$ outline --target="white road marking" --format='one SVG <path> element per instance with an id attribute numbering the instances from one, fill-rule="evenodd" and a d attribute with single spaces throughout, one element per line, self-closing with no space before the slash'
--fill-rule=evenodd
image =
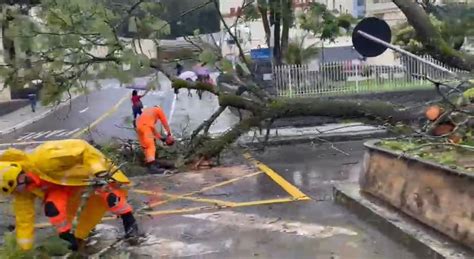
<path id="1" fill-rule="evenodd" d="M 310 238 L 328 238 L 337 235 L 346 235 L 353 236 L 357 235 L 357 232 L 347 228 L 324 225 L 305 223 L 294 221 L 287 221 L 270 218 L 265 218 L 252 214 L 247 214 L 230 211 L 220 211 L 222 212 L 210 213 L 205 213 L 190 215 L 183 215 L 183 217 L 205 220 L 228 226 L 234 226 L 239 228 L 264 230 L 274 232 L 278 232 L 307 237 Z"/>
<path id="2" fill-rule="evenodd" d="M 65 136 L 70 136 L 77 132 L 81 130 L 80 128 L 76 128 L 76 129 L 66 133 L 66 134 L 63 135 Z"/>
<path id="3" fill-rule="evenodd" d="M 55 130 L 44 137 L 47 138 L 48 138 L 55 135 L 62 133 L 62 132 L 66 130 L 64 129 L 60 129 L 62 130 Z"/>
<path id="4" fill-rule="evenodd" d="M 37 133 L 35 132 L 30 132 L 25 135 L 17 139 L 18 141 L 22 141 L 25 140 L 35 134 Z"/>
<path id="5" fill-rule="evenodd" d="M 17 139 L 17 141 L 22 141 L 40 139 L 40 138 L 45 139 L 51 138 L 54 137 L 65 137 L 70 136 L 79 131 L 80 129 L 81 128 L 77 128 L 73 130 L 60 129 L 58 130 L 54 130 L 35 132 L 29 132 Z"/>
<path id="6" fill-rule="evenodd" d="M 37 139 L 41 137 L 50 133 L 52 132 L 50 131 L 42 131 L 32 136 L 31 139 Z"/>
<path id="7" fill-rule="evenodd" d="M 29 142 L 21 142 L 17 143 L 19 142 L 11 143 L 2 143 L 1 142 L 0 147 L 9 147 L 20 146 L 31 145 L 35 145 L 40 144 L 45 142 L 43 141 L 31 141 Z"/>
<path id="8" fill-rule="evenodd" d="M 83 113 L 87 111 L 89 108 L 90 107 L 86 107 L 85 109 L 79 111 L 79 113 Z"/>

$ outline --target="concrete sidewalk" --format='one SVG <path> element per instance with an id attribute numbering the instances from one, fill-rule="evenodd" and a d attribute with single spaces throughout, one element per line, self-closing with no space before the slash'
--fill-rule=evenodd
<path id="1" fill-rule="evenodd" d="M 7 134 L 41 119 L 45 117 L 49 114 L 54 111 L 57 106 L 42 106 L 38 104 L 36 108 L 36 112 L 33 113 L 30 106 L 26 106 L 10 113 L 4 115 L 0 117 L 0 135 Z"/>
<path id="2" fill-rule="evenodd" d="M 337 141 L 354 140 L 382 137 L 388 134 L 384 128 L 367 125 L 360 123 L 335 123 L 333 124 L 328 124 L 320 126 L 310 127 L 295 127 L 275 128 L 270 130 L 269 139 L 268 144 L 276 145 L 302 143 L 317 140 Z M 263 129 L 262 132 L 256 131 L 252 131 L 243 136 L 239 139 L 239 143 L 242 144 L 249 145 L 261 143 L 265 139 L 266 129 Z"/>

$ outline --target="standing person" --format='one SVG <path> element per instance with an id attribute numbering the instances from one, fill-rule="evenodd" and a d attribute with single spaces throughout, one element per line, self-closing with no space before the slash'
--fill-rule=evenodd
<path id="1" fill-rule="evenodd" d="M 177 76 L 179 76 L 182 72 L 184 68 L 181 64 L 180 65 L 179 59 L 176 64 Z"/>
<path id="2" fill-rule="evenodd" d="M 120 186 L 130 183 L 129 179 L 117 168 L 98 150 L 84 140 L 72 139 L 67 140 L 49 141 L 39 146 L 32 152 L 28 153 L 15 149 L 9 149 L 0 156 L 0 193 L 14 196 L 13 204 L 16 220 L 16 232 L 17 242 L 22 250 L 31 250 L 34 244 L 35 216 L 35 200 L 39 198 L 43 201 L 43 209 L 50 222 L 56 229 L 59 237 L 67 241 L 74 252 L 83 246 L 92 229 L 101 221 L 104 214 L 109 211 L 122 219 L 126 238 L 139 237 L 138 227 L 131 208 L 127 201 L 126 190 Z M 74 232 L 72 226 L 73 221 L 82 203 L 81 197 L 88 192 L 89 196 L 84 202 L 84 206 L 77 219 L 78 224 Z M 86 188 L 89 184 L 88 179 L 102 179 L 99 184 L 95 184 L 89 192 Z"/>
<path id="3" fill-rule="evenodd" d="M 34 93 L 30 93 L 32 94 L 28 94 L 28 98 L 30 102 L 30 106 L 33 113 L 35 113 L 36 109 L 37 99 L 37 95 Z"/>
<path id="4" fill-rule="evenodd" d="M 142 114 L 143 104 L 141 100 L 148 92 L 150 90 L 148 90 L 142 95 L 138 95 L 138 91 L 137 90 L 133 90 L 131 100 L 132 104 L 133 120 L 133 125 L 135 129 L 136 127 L 136 117 Z"/>
<path id="5" fill-rule="evenodd" d="M 155 174 L 161 174 L 165 173 L 165 169 L 161 167 L 156 161 L 156 145 L 155 140 L 158 139 L 164 142 L 168 145 L 174 145 L 174 140 L 165 114 L 161 107 L 157 106 L 144 109 L 143 114 L 138 117 L 137 122 L 137 131 L 138 139 L 144 153 L 146 166 L 147 166 L 150 173 Z M 167 133 L 167 137 L 162 137 L 156 130 L 155 124 L 159 121 L 161 122 Z"/>
<path id="6" fill-rule="evenodd" d="M 33 89 L 33 92 L 27 95 L 30 102 L 30 105 L 32 112 L 36 112 L 37 101 L 37 97 L 38 93 L 42 86 L 42 80 L 38 79 L 31 81 L 31 89 Z"/>

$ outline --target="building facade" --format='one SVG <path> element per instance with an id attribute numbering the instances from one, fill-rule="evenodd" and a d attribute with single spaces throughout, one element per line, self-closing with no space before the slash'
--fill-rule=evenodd
<path id="1" fill-rule="evenodd" d="M 234 33 L 241 41 L 240 43 L 245 52 L 249 52 L 251 49 L 267 47 L 264 28 L 261 20 L 260 20 L 239 23 L 232 28 Z M 355 17 L 363 17 L 365 14 L 365 0 L 293 0 L 293 4 L 295 15 L 300 13 L 311 3 L 316 2 L 327 5 L 328 9 L 340 14 L 350 14 Z M 225 22 L 230 26 L 235 24 L 236 19 L 241 13 L 240 9 L 243 5 L 244 0 L 220 0 L 220 10 L 223 15 Z M 224 56 L 229 56 L 236 55 L 238 51 L 230 36 L 222 24 L 221 27 L 221 41 L 220 43 Z M 309 35 L 304 31 L 296 27 L 290 28 L 290 39 L 302 38 L 306 34 L 306 38 L 305 45 L 309 45 L 319 41 L 316 37 Z M 338 46 L 347 46 L 352 44 L 349 37 L 342 37 L 333 42 L 324 43 L 325 47 Z"/>

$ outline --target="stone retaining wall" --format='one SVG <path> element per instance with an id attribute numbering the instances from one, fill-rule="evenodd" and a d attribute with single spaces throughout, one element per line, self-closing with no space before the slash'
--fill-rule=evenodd
<path id="1" fill-rule="evenodd" d="M 381 199 L 427 225 L 474 249 L 474 177 L 462 172 L 414 158 L 401 158 L 393 152 L 374 146 L 374 141 L 366 144 L 368 149 L 365 155 L 360 180 L 361 190 L 371 195 Z"/>

